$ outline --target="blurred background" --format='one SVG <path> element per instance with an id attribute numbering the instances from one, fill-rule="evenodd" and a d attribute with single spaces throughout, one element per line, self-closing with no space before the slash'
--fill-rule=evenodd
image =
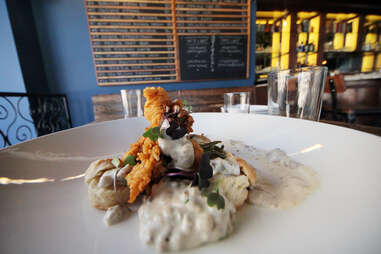
<path id="1" fill-rule="evenodd" d="M 258 0 L 251 2 L 250 33 L 249 72 L 248 79 L 193 82 L 165 83 L 158 84 L 170 91 L 172 97 L 187 96 L 193 102 L 195 111 L 218 111 L 223 104 L 223 93 L 240 90 L 252 92 L 252 104 L 267 104 L 267 73 L 275 69 L 286 69 L 307 66 L 323 65 L 329 68 L 330 80 L 327 84 L 322 113 L 322 118 L 344 122 L 381 127 L 381 1 L 299 1 Z M 150 83 L 136 85 L 98 86 L 94 65 L 85 4 L 84 1 L 70 0 L 0 0 L 0 128 L 4 146 L 49 133 L 98 121 L 122 118 L 121 112 L 120 89 L 142 89 L 146 86 L 159 85 Z M 203 107 L 196 104 L 213 106 Z"/>

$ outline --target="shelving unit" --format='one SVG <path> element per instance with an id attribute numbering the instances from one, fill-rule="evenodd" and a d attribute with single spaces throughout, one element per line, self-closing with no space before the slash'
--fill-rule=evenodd
<path id="1" fill-rule="evenodd" d="M 365 17 L 365 22 L 364 26 L 366 31 L 365 40 L 362 46 L 363 58 L 361 69 L 362 72 L 376 71 L 381 69 L 381 16 L 373 15 L 369 15 Z"/>
<path id="2" fill-rule="evenodd" d="M 317 64 L 318 46 L 319 37 L 320 21 L 320 15 L 316 12 L 298 12 L 297 15 L 297 27 L 298 39 L 296 47 L 297 54 L 296 59 L 297 66 L 312 66 Z M 306 49 L 306 50 L 302 48 L 303 45 Z"/>
<path id="3" fill-rule="evenodd" d="M 289 19 L 289 13 L 284 11 L 273 11 L 269 12 L 265 11 L 258 11 L 256 14 L 256 23 L 257 29 L 256 40 L 256 66 L 257 80 L 265 79 L 267 77 L 266 73 L 279 66 L 288 66 L 289 56 L 289 39 L 290 31 L 287 31 L 287 18 Z M 288 19 L 288 25 L 290 22 Z"/>
<path id="4" fill-rule="evenodd" d="M 265 74 L 273 69 L 286 69 L 301 66 L 326 65 L 331 70 L 337 70 L 343 73 L 355 73 L 377 71 L 381 69 L 381 15 L 367 15 L 351 13 L 294 12 L 264 11 L 257 11 L 257 63 L 256 70 L 258 74 L 257 77 L 266 78 Z M 305 52 L 300 50 L 302 44 L 313 48 Z M 265 47 L 261 46 L 266 43 Z"/>

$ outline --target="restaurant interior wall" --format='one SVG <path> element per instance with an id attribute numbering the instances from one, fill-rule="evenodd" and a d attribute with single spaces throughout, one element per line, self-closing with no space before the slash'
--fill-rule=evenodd
<path id="1" fill-rule="evenodd" d="M 15 44 L 14 38 L 5 1 L 0 1 L 0 69 L 0 92 L 7 93 L 12 92 L 25 93 L 26 89 Z M 18 117 L 16 111 L 11 105 L 18 105 L 18 110 L 26 116 L 29 111 L 29 102 L 25 99 L 16 104 L 18 99 L 9 97 L 6 98 L 0 97 L 0 106 L 2 107 L 0 111 L 0 129 L 4 135 L 7 135 L 9 140 L 13 145 L 20 141 L 16 138 L 18 132 L 17 127 L 22 125 L 21 124 L 29 126 L 33 133 L 34 129 L 32 124 L 24 121 Z"/>
<path id="2" fill-rule="evenodd" d="M 96 83 L 96 77 L 93 64 L 85 10 L 84 1 L 71 0 L 59 1 L 33 0 L 31 2 L 37 30 L 43 57 L 45 70 L 50 88 L 52 93 L 62 93 L 67 95 L 72 116 L 73 125 L 77 126 L 92 122 L 94 118 L 91 97 L 98 94 L 111 94 L 119 93 L 121 89 L 141 89 L 145 87 L 144 85 L 136 85 L 105 87 L 98 87 Z M 223 87 L 248 86 L 253 85 L 255 78 L 255 24 L 256 5 L 252 3 L 251 18 L 251 54 L 250 75 L 249 79 L 241 80 L 216 81 L 204 82 L 191 82 L 164 84 L 159 85 L 169 90 L 210 88 Z"/>
<path id="3" fill-rule="evenodd" d="M 0 92 L 25 92 L 25 87 L 24 82 L 21 71 L 17 53 L 10 23 L 7 9 L 5 1 L 0 1 L 0 57 Z"/>

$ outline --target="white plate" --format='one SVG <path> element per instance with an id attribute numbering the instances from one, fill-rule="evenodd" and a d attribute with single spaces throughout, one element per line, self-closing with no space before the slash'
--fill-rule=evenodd
<path id="1" fill-rule="evenodd" d="M 381 138 L 352 130 L 309 121 L 251 114 L 206 114 L 195 114 L 194 130 L 226 139 L 237 139 L 264 149 L 280 148 L 293 155 L 295 159 L 316 169 L 321 177 L 321 188 L 299 206 L 285 211 L 262 209 L 249 206 L 240 211 L 235 231 L 232 236 L 225 240 L 192 250 L 196 253 L 341 253 L 381 253 Z M 17 145 L 0 151 L 0 176 L 3 183 L 10 179 L 24 179 L 41 183 L 7 184 L 0 185 L 1 214 L 0 221 L 0 253 L 149 253 L 154 251 L 146 247 L 139 241 L 137 215 L 132 216 L 129 220 L 115 226 L 107 228 L 102 221 L 103 212 L 91 208 L 88 203 L 86 189 L 83 178 L 79 178 L 91 161 L 97 158 L 126 151 L 130 145 L 142 132 L 147 123 L 144 119 L 128 119 L 95 124 L 57 133 Z"/>

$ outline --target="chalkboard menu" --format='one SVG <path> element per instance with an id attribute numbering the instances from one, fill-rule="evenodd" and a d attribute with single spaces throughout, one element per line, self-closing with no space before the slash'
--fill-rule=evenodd
<path id="1" fill-rule="evenodd" d="M 224 79 L 248 78 L 250 19 L 250 0 L 196 0 L 192 1 L 188 0 L 181 1 L 173 0 L 85 0 L 90 37 L 98 85 L 102 86 L 177 82 L 197 80 Z"/>

